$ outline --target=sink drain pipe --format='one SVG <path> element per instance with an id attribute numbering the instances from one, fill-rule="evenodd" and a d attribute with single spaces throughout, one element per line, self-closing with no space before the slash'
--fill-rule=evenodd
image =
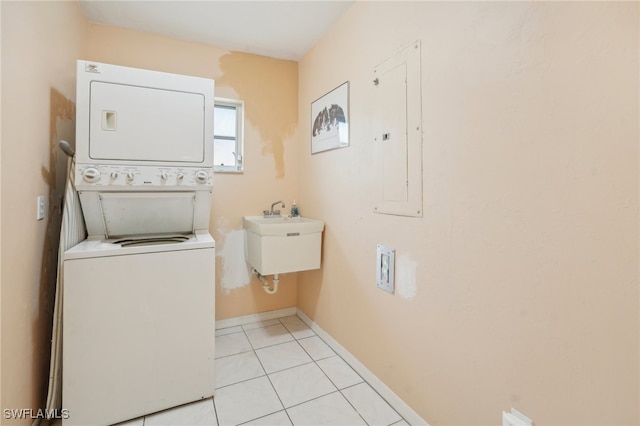
<path id="1" fill-rule="evenodd" d="M 266 276 L 264 276 L 257 271 L 258 270 L 253 269 L 253 271 L 256 275 L 258 279 L 262 282 L 263 290 L 268 294 L 274 294 L 278 291 L 279 275 L 274 273 L 273 279 L 273 283 L 271 286 Z"/>

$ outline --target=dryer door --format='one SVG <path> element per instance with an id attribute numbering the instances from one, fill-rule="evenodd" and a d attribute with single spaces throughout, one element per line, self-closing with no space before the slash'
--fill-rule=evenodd
<path id="1" fill-rule="evenodd" d="M 146 161 L 200 164 L 205 161 L 205 99 L 204 94 L 98 81 L 91 81 L 90 86 L 90 107 L 89 158 L 96 160 Z"/>

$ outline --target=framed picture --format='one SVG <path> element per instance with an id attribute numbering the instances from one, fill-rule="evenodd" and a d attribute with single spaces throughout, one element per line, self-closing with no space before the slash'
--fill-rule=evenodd
<path id="1" fill-rule="evenodd" d="M 349 82 L 347 81 L 315 101 L 311 105 L 311 153 L 313 154 L 325 151 L 349 146 Z"/>

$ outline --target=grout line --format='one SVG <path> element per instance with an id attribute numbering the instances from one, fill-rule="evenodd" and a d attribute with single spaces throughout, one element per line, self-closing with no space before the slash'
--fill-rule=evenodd
<path id="1" fill-rule="evenodd" d="M 291 423 L 294 424 L 287 410 L 294 407 L 301 405 L 337 392 L 343 397 L 366 424 L 369 425 L 362 415 L 342 391 L 365 383 L 401 418 L 391 425 L 407 420 L 380 394 L 377 389 L 373 386 L 343 357 L 328 343 L 310 327 L 297 315 L 295 316 L 313 332 L 313 335 L 304 337 L 299 339 L 295 337 L 281 320 L 281 318 L 277 318 L 280 324 L 272 324 L 264 325 L 246 330 L 240 325 L 241 330 L 227 335 L 243 332 L 252 349 L 224 356 L 216 359 L 221 359 L 245 353 L 252 352 L 259 362 L 264 374 L 253 378 L 239 381 L 216 389 L 222 389 L 226 387 L 252 380 L 266 376 L 269 382 Z M 285 408 L 284 404 L 271 380 L 270 375 L 278 373 L 305 365 L 311 364 L 315 364 L 329 381 L 337 390 L 313 398 Z M 261 359 L 257 355 L 256 351 L 292 342 L 296 342 L 309 357 L 311 361 L 268 373 Z M 335 356 L 340 358 L 347 366 L 351 368 L 362 381 L 358 383 L 350 385 L 340 389 L 320 366 L 317 362 Z M 247 331 L 263 328 L 272 327 L 276 325 L 282 325 L 293 340 L 290 340 L 256 348 L 249 338 Z M 333 354 L 319 359 L 314 359 L 307 349 L 300 342 L 300 340 L 308 339 L 316 337 L 332 350 Z M 247 422 L 274 414 L 283 410 L 276 411 L 248 421 Z M 213 398 L 214 402 L 214 409 L 217 421 L 217 411 L 215 408 L 215 398 Z"/>
<path id="2" fill-rule="evenodd" d="M 297 308 L 293 307 L 260 313 L 225 319 L 215 321 L 216 329 L 229 328 L 235 326 L 240 326 L 273 319 L 278 319 L 282 317 L 293 316 L 297 316 Z"/>
<path id="3" fill-rule="evenodd" d="M 359 411 L 353 405 L 349 399 L 343 394 L 342 389 L 339 388 L 322 368 L 318 365 L 317 361 L 314 360 L 317 366 L 322 372 L 325 376 L 334 386 L 340 394 L 354 410 L 367 426 L 369 424 Z"/>
<path id="4" fill-rule="evenodd" d="M 404 418 L 376 389 L 352 367 L 350 363 L 348 362 L 339 354 L 323 339 L 316 332 L 316 336 L 324 343 L 333 351 L 335 355 L 342 359 L 363 381 L 346 387 L 341 389 L 337 387 L 326 374 L 318 364 L 318 366 L 334 385 L 342 395 L 366 423 L 368 424 L 364 418 L 356 408 L 351 402 L 347 396 L 343 394 L 343 390 L 365 383 L 397 414 L 402 418 L 397 421 L 405 420 Z M 317 363 L 320 359 L 313 361 Z M 326 359 L 329 357 L 326 357 L 321 359 Z"/>
<path id="5" fill-rule="evenodd" d="M 246 425 L 247 423 L 256 421 L 264 418 L 278 413 L 283 412 L 288 416 L 285 409 L 283 408 L 282 410 L 278 410 L 278 411 L 261 416 L 247 421 L 240 424 L 238 426 Z"/>
<path id="6" fill-rule="evenodd" d="M 309 361 L 308 361 L 301 364 L 298 364 L 294 366 L 288 367 L 275 371 L 267 373 L 267 375 L 275 374 L 278 373 L 293 369 L 299 367 L 310 364 L 314 362 L 313 360 Z"/>
<path id="7" fill-rule="evenodd" d="M 326 397 L 326 396 L 331 395 L 335 393 L 339 393 L 339 390 L 336 389 L 335 391 L 332 391 L 328 393 L 314 397 L 308 400 L 298 403 L 284 409 L 286 410 L 303 405 L 315 400 Z"/>
<path id="8" fill-rule="evenodd" d="M 220 425 L 220 421 L 219 420 L 217 411 L 218 411 L 215 405 L 215 399 L 213 396 L 211 399 L 213 405 L 215 417 L 216 419 L 216 424 L 219 425 Z M 215 389 L 214 390 L 215 392 Z"/>
<path id="9" fill-rule="evenodd" d="M 260 378 L 267 376 L 267 373 L 265 373 L 258 376 L 246 379 L 243 379 L 236 382 L 219 387 L 215 389 L 216 391 L 219 390 L 232 386 L 242 383 L 243 383 Z M 263 370 L 264 372 L 264 367 Z"/>
<path id="10" fill-rule="evenodd" d="M 423 419 L 407 404 L 363 364 L 328 333 L 325 331 L 302 311 L 298 309 L 297 316 L 318 335 L 319 338 L 324 342 L 356 372 L 363 380 L 368 385 L 405 421 L 411 425 L 422 425 L 429 426 L 427 422 Z M 333 342 L 329 343 L 322 337 L 324 335 Z M 353 362 L 348 361 L 345 357 L 350 358 Z M 386 396 L 381 395 L 383 390 Z M 393 404 L 388 398 L 393 399 Z"/>
<path id="11" fill-rule="evenodd" d="M 289 419 L 292 425 L 293 423 L 289 415 L 286 411 L 286 408 L 282 400 L 269 376 L 270 375 L 266 373 L 266 369 L 262 361 L 258 356 L 256 352 L 255 347 L 253 351 L 261 366 L 266 375 L 267 379 L 269 382 L 285 413 Z M 273 414 L 280 411 L 280 410 L 277 411 L 269 414 Z M 252 347 L 253 347 L 253 344 L 249 341 Z M 247 338 L 248 340 L 248 335 Z M 285 343 L 287 342 L 282 342 Z"/>
<path id="12" fill-rule="evenodd" d="M 215 360 L 222 359 L 224 359 L 230 357 L 247 353 L 253 351 L 253 349 L 249 349 L 251 350 L 245 350 L 235 353 L 222 356 L 215 358 Z"/>

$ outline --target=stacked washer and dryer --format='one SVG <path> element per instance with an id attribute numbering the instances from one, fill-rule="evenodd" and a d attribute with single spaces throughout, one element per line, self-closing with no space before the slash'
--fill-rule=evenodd
<path id="1" fill-rule="evenodd" d="M 78 60 L 77 69 L 76 157 L 73 172 L 89 237 L 64 253 L 63 326 L 63 367 L 62 402 L 69 415 L 63 425 L 112 424 L 211 396 L 214 392 L 215 298 L 215 243 L 208 231 L 211 203 L 213 171 L 213 128 L 214 84 L 211 80 Z"/>

